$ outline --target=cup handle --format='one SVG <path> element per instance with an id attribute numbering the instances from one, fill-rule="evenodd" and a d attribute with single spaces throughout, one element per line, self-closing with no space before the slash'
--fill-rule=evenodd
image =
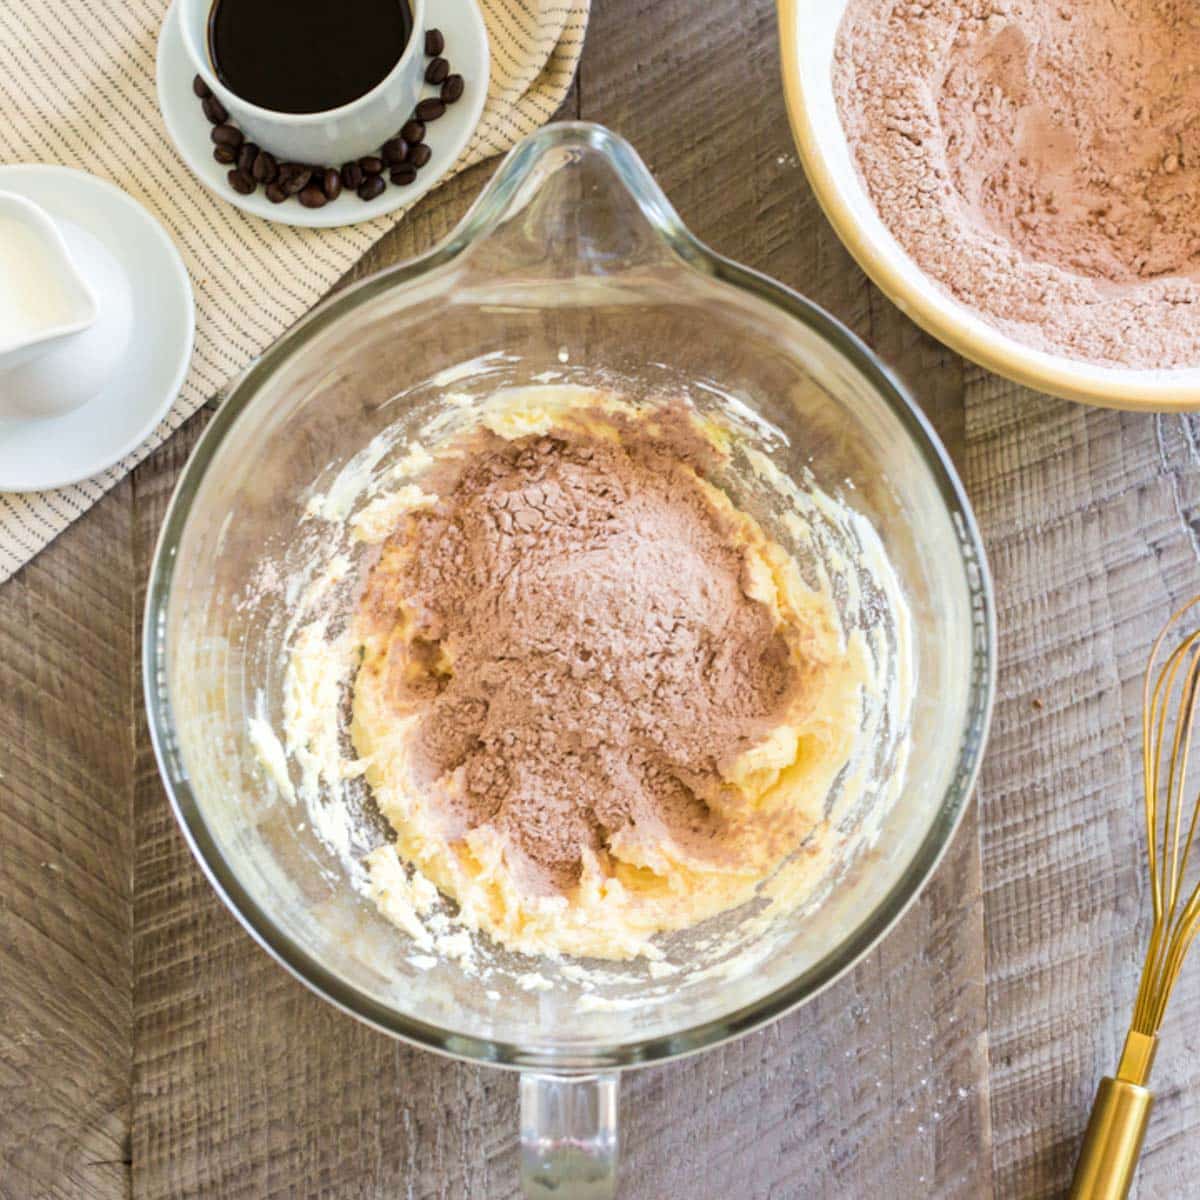
<path id="1" fill-rule="evenodd" d="M 596 1074 L 565 1074 L 522 1072 L 520 1080 L 521 1183 L 527 1200 L 612 1200 L 616 1195 L 618 1148 L 617 1096 L 619 1079 L 615 1072 Z"/>

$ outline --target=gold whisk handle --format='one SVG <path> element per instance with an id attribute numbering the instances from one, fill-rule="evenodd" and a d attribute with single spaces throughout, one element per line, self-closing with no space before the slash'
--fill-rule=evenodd
<path id="1" fill-rule="evenodd" d="M 1100 1083 L 1085 1134 L 1069 1195 L 1071 1200 L 1125 1200 L 1136 1170 L 1153 1101 L 1153 1094 L 1145 1085 L 1149 1078 L 1157 1047 L 1157 1037 L 1131 1030 L 1126 1039 L 1116 1078 L 1106 1076 Z"/>
<path id="2" fill-rule="evenodd" d="M 1147 1087 L 1106 1076 L 1100 1083 L 1087 1128 L 1069 1195 L 1071 1200 L 1125 1200 L 1135 1174 L 1154 1095 Z"/>

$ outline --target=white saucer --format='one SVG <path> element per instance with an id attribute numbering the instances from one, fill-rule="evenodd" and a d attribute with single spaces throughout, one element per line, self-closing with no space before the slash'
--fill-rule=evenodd
<path id="1" fill-rule="evenodd" d="M 234 193 L 227 180 L 228 167 L 217 163 L 212 156 L 211 128 L 192 89 L 193 75 L 178 24 L 178 5 L 173 3 L 163 23 L 158 45 L 157 82 L 159 104 L 167 131 L 181 157 L 207 188 L 240 209 L 267 220 L 310 228 L 328 228 L 368 221 L 413 203 L 438 183 L 458 158 L 479 123 L 487 93 L 490 65 L 487 31 L 475 0 L 439 0 L 434 25 L 444 33 L 450 69 L 464 76 L 465 90 L 459 101 L 447 107 L 445 115 L 428 126 L 428 143 L 433 155 L 411 186 L 390 185 L 378 199 L 365 202 L 349 191 L 321 209 L 305 209 L 294 198 L 277 205 L 268 201 L 261 187 L 250 197 Z M 436 95 L 438 90 L 426 84 L 423 94 Z"/>
<path id="2" fill-rule="evenodd" d="M 78 409 L 56 418 L 0 419 L 0 491 L 35 491 L 62 487 L 100 473 L 136 449 L 155 428 L 179 394 L 192 354 L 195 324 L 192 286 L 180 255 L 160 225 L 139 203 L 115 186 L 95 176 L 66 167 L 40 164 L 0 165 L 0 190 L 16 193 L 38 204 L 57 222 L 80 227 L 102 243 L 126 272 L 132 294 L 134 334 L 125 360 L 103 390 Z"/>

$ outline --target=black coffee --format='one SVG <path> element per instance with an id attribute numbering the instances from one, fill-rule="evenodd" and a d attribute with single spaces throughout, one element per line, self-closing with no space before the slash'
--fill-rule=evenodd
<path id="1" fill-rule="evenodd" d="M 403 54 L 413 28 L 407 0 L 214 0 L 208 29 L 210 56 L 219 79 L 239 97 L 272 111 L 298 114 L 325 111 L 347 104 L 368 92 L 384 79 Z"/>

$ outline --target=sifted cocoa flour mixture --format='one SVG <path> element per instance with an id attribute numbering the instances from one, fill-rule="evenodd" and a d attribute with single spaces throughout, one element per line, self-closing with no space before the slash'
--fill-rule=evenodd
<path id="1" fill-rule="evenodd" d="M 618 834 L 655 843 L 667 837 L 694 855 L 721 861 L 726 821 L 712 803 L 722 790 L 719 769 L 780 717 L 799 675 L 768 607 L 746 594 L 746 561 L 735 523 L 715 508 L 691 464 L 704 461 L 706 447 L 696 437 L 670 445 L 641 435 L 615 440 L 563 432 L 508 441 L 486 431 L 476 441 L 433 507 L 412 514 L 397 541 L 403 550 L 394 574 L 387 555 L 373 577 L 371 603 L 385 621 L 403 606 L 408 653 L 393 662 L 388 688 L 398 703 L 425 701 L 413 742 L 412 771 L 418 785 L 438 788 L 442 833 L 452 841 L 485 824 L 504 838 L 510 858 L 522 857 L 524 884 L 535 890 L 563 890 L 579 882 L 584 852 L 600 853 Z"/>
<path id="2" fill-rule="evenodd" d="M 885 224 L 924 271 L 1001 330 L 1038 348 L 1100 363 L 1143 368 L 1200 365 L 1200 5 L 1182 0 L 850 0 L 837 40 L 834 83 L 839 109 L 860 172 Z"/>
<path id="3" fill-rule="evenodd" d="M 863 557 L 866 592 L 846 591 L 845 625 L 823 563 L 806 580 L 792 556 L 716 482 L 728 480 L 782 505 L 781 528 L 810 553 L 813 524 L 840 512 L 830 501 L 813 507 L 752 447 L 735 461 L 736 433 L 683 402 L 637 405 L 598 389 L 540 386 L 499 391 L 413 460 L 425 459 L 412 483 L 379 487 L 352 525 L 375 550 L 344 647 L 353 656 L 351 737 L 356 757 L 338 772 L 363 777 L 395 836 L 367 854 L 370 894 L 382 914 L 422 944 L 432 944 L 421 923 L 439 893 L 456 905 L 455 921 L 516 952 L 613 959 L 662 958 L 656 935 L 693 928 L 720 914 L 791 910 L 815 890 L 847 845 L 844 821 L 874 785 L 878 749 L 906 736 L 910 681 L 906 612 L 881 548 Z M 892 624 L 854 605 L 866 594 L 895 597 Z M 873 530 L 848 515 L 850 545 L 878 547 Z M 296 679 L 320 678 L 325 658 L 294 657 Z M 858 570 L 833 548 L 828 562 L 839 580 Z"/>

